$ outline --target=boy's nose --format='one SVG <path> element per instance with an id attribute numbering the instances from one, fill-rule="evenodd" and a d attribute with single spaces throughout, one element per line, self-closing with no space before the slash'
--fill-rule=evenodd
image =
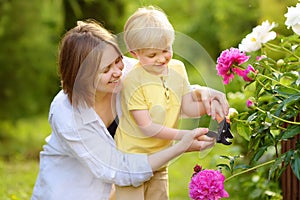
<path id="1" fill-rule="evenodd" d="M 158 63 L 166 62 L 164 61 L 166 60 L 164 56 L 159 56 L 157 60 Z"/>

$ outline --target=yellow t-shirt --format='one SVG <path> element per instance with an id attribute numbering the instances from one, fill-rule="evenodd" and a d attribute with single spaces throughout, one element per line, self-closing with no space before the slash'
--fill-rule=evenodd
<path id="1" fill-rule="evenodd" d="M 191 91 L 184 65 L 181 61 L 173 59 L 168 63 L 168 74 L 165 76 L 160 76 L 154 75 L 148 72 L 138 63 L 127 75 L 123 81 L 123 88 L 121 92 L 121 98 L 122 114 L 120 117 L 119 125 L 115 135 L 115 139 L 117 147 L 124 152 L 133 153 L 154 153 L 171 145 L 173 141 L 146 136 L 140 130 L 131 114 L 130 110 L 148 110 L 153 122 L 171 128 L 177 128 L 180 114 L 182 97 Z M 167 87 L 169 91 L 167 95 Z"/>

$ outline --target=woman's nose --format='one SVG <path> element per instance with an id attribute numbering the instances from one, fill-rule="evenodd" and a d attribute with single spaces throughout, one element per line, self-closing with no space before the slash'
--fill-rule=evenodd
<path id="1" fill-rule="evenodd" d="M 124 69 L 124 64 L 122 59 L 118 64 L 117 64 L 121 71 Z"/>

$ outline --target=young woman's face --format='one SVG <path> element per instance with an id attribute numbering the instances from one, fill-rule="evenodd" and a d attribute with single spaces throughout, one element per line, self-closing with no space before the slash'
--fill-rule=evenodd
<path id="1" fill-rule="evenodd" d="M 101 62 L 103 66 L 100 66 L 99 80 L 98 83 L 97 88 L 97 92 L 110 93 L 115 93 L 119 91 L 121 87 L 121 81 L 122 71 L 124 67 L 123 60 L 122 62 L 122 57 L 113 46 L 109 45 L 110 47 L 106 49 L 102 57 L 102 61 Z"/>
<path id="2" fill-rule="evenodd" d="M 167 68 L 167 66 L 169 62 L 172 58 L 172 52 L 171 47 L 169 47 L 165 49 L 158 49 L 150 48 L 138 50 L 134 52 L 136 57 L 138 58 L 141 65 L 149 72 L 156 75 L 160 75 L 160 74 L 164 73 Z"/>

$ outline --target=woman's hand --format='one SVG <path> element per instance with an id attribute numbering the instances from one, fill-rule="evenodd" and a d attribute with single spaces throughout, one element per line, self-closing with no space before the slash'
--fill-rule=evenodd
<path id="1" fill-rule="evenodd" d="M 212 148 L 215 144 L 216 143 L 216 139 L 212 137 L 209 137 L 205 135 L 208 131 L 208 129 L 206 128 L 196 128 L 198 129 L 194 129 L 195 134 L 196 133 L 198 132 L 202 133 L 206 133 L 204 134 L 200 134 L 200 136 L 196 137 L 192 143 L 186 151 L 187 152 L 198 151 L 202 151 L 206 149 Z"/>
<path id="2" fill-rule="evenodd" d="M 208 139 L 202 140 L 194 140 L 194 141 L 186 151 L 187 152 L 199 151 L 203 151 L 207 149 L 211 148 L 215 145 L 216 141 L 216 139 L 208 137 L 209 136 L 204 136 Z"/>
<path id="3" fill-rule="evenodd" d="M 204 105 L 207 114 L 211 116 L 214 119 L 216 119 L 218 114 L 221 119 L 228 115 L 229 108 L 229 104 L 224 93 L 208 87 L 203 87 L 198 85 L 194 85 L 192 86 L 193 90 L 193 99 L 196 101 L 202 101 Z"/>
<path id="4" fill-rule="evenodd" d="M 182 146 L 185 146 L 185 152 L 197 151 L 204 150 L 210 148 L 214 146 L 216 142 L 215 138 L 212 138 L 205 135 L 208 131 L 208 128 L 197 128 L 191 131 L 193 132 L 190 135 L 189 133 L 185 134 L 184 135 L 179 143 L 182 143 Z"/>
<path id="5" fill-rule="evenodd" d="M 162 150 L 158 152 L 152 154 L 148 156 L 148 160 L 151 167 L 154 172 L 156 170 L 166 163 L 172 159 L 180 155 L 185 152 L 193 151 L 197 151 L 211 147 L 214 145 L 215 141 L 213 138 L 211 142 L 209 138 L 201 139 L 201 141 L 198 141 L 198 139 L 205 135 L 208 131 L 208 129 L 206 128 L 196 128 L 189 133 L 183 134 L 183 136 L 181 140 L 177 143 L 168 148 Z"/>

